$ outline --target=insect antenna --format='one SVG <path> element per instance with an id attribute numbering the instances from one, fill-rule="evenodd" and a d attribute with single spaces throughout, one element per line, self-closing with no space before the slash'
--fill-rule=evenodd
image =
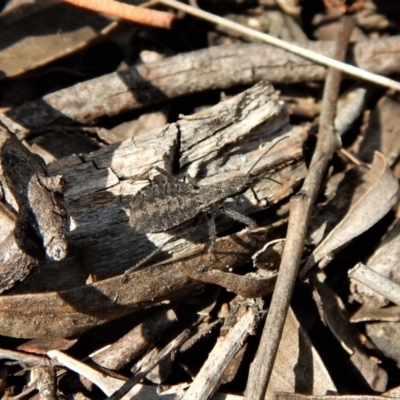
<path id="1" fill-rule="evenodd" d="M 271 146 L 267 149 L 267 151 L 262 154 L 252 166 L 249 170 L 246 175 L 250 178 L 251 172 L 261 160 L 264 156 L 270 152 L 277 144 L 286 139 L 290 137 L 288 136 L 284 136 L 286 137 L 281 138 Z M 274 179 L 268 178 L 266 178 L 278 183 L 280 183 L 279 182 L 272 180 Z"/>

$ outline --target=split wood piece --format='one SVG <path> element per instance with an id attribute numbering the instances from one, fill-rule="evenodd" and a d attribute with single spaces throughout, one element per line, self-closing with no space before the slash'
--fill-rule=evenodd
<path id="1" fill-rule="evenodd" d="M 153 10 L 143 8 L 113 0 L 63 0 L 79 7 L 90 9 L 90 10 L 110 15 L 137 23 L 162 28 L 171 28 L 173 20 L 173 15 L 169 13 Z"/>
<path id="2" fill-rule="evenodd" d="M 172 309 L 160 311 L 135 327 L 129 332 L 105 350 L 92 357 L 92 360 L 102 367 L 112 370 L 118 370 L 122 368 L 133 359 L 137 357 L 154 344 L 161 334 L 177 320 L 175 312 Z"/>
<path id="3" fill-rule="evenodd" d="M 226 335 L 220 337 L 193 382 L 188 389 L 182 399 L 185 400 L 204 400 L 209 399 L 218 388 L 224 372 L 229 363 L 244 344 L 249 334 L 253 333 L 259 322 L 259 314 L 262 309 L 262 302 L 255 305 L 253 301 L 253 306 L 243 304 L 239 309 L 237 315 L 237 321 L 231 328 Z"/>
<path id="4" fill-rule="evenodd" d="M 251 85 L 262 79 L 267 79 L 274 83 L 292 83 L 325 79 L 326 68 L 269 45 L 259 44 L 236 44 L 215 47 L 183 54 L 152 63 L 134 67 L 87 81 L 47 95 L 42 98 L 22 105 L 0 116 L 0 120 L 20 138 L 26 137 L 29 130 L 40 128 L 53 124 L 68 123 L 92 124 L 101 117 L 117 115 L 126 111 L 140 108 L 184 95 L 217 88 L 222 89 L 230 88 L 236 85 Z M 360 42 L 355 44 L 349 57 L 349 61 L 364 69 L 381 74 L 397 73 L 400 62 L 400 37 L 395 37 Z M 332 56 L 334 51 L 334 42 L 310 42 L 306 47 L 319 53 Z"/>
<path id="5" fill-rule="evenodd" d="M 107 375 L 103 371 L 99 371 L 68 355 L 58 350 L 50 350 L 47 354 L 50 359 L 51 359 L 59 365 L 62 365 L 71 370 L 83 376 L 95 384 L 108 395 L 112 393 L 123 385 L 126 382 L 122 379 Z M 126 400 L 129 398 L 127 396 Z"/>
<path id="6" fill-rule="evenodd" d="M 283 104 L 279 100 L 271 85 L 263 82 L 230 99 L 199 113 L 185 117 L 176 123 L 123 142 L 105 147 L 92 153 L 65 158 L 49 166 L 50 173 L 63 175 L 66 181 L 64 196 L 65 203 L 70 219 L 71 231 L 69 235 L 70 255 L 60 263 L 48 262 L 15 289 L 20 293 L 61 290 L 85 284 L 87 273 L 91 271 L 99 280 L 123 273 L 160 247 L 165 254 L 190 249 L 196 242 L 209 240 L 206 224 L 199 222 L 194 232 L 187 235 L 188 225 L 171 232 L 144 235 L 137 232 L 129 224 L 129 209 L 132 197 L 144 186 L 149 184 L 147 178 L 155 165 L 172 173 L 174 166 L 181 164 L 182 168 L 176 176 L 181 179 L 188 171 L 202 185 L 218 184 L 223 186 L 236 177 L 242 176 L 267 150 L 271 142 L 282 136 L 288 137 L 262 158 L 252 173 L 256 177 L 270 177 L 281 184 L 263 178 L 251 189 L 235 199 L 228 199 L 223 206 L 245 215 L 264 209 L 266 205 L 274 204 L 291 194 L 295 185 L 305 176 L 306 169 L 303 157 L 303 146 L 306 135 L 302 129 L 291 127 Z M 231 219 L 220 219 L 217 224 L 218 231 L 233 225 Z M 178 153 L 182 155 L 180 160 L 174 159 Z"/>
<path id="7" fill-rule="evenodd" d="M 172 301 L 183 298 L 203 288 L 205 284 L 193 280 L 181 271 L 183 265 L 193 268 L 199 265 L 208 266 L 209 269 L 234 270 L 242 265 L 270 238 L 271 230 L 263 228 L 252 230 L 217 239 L 212 256 L 207 251 L 207 245 L 197 245 L 194 250 L 185 253 L 175 259 L 140 270 L 124 276 L 118 276 L 92 284 L 64 291 L 21 295 L 0 296 L 0 334 L 13 337 L 26 338 L 46 336 L 71 337 L 76 336 L 93 327 L 111 320 L 162 302 L 166 300 Z"/>
<path id="8" fill-rule="evenodd" d="M 41 366 L 33 369 L 31 373 L 31 378 L 35 383 L 35 385 L 39 392 L 39 398 L 43 400 L 55 400 L 58 398 L 57 393 L 57 381 L 56 368 L 52 366 Z"/>
<path id="9" fill-rule="evenodd" d="M 34 267 L 40 265 L 44 259 L 43 246 L 48 257 L 56 261 L 62 260 L 67 254 L 67 222 L 66 213 L 56 194 L 62 191 L 62 176 L 56 176 L 50 177 L 44 164 L 38 156 L 30 152 L 15 136 L 0 126 L 0 179 L 4 201 L 0 206 L 0 217 L 3 221 L 1 230 L 0 245 L 1 252 L 0 261 L 1 278 L 0 283 L 0 292 L 10 289 L 16 282 L 24 279 Z"/>
<path id="10" fill-rule="evenodd" d="M 291 199 L 288 231 L 277 280 L 270 307 L 257 352 L 249 372 L 245 393 L 245 400 L 260 400 L 264 398 L 273 368 L 291 298 L 298 273 L 306 235 L 312 211 L 323 179 L 323 175 L 333 154 L 341 145 L 340 138 L 334 133 L 334 122 L 341 78 L 341 73 L 337 70 L 330 68 L 325 85 L 323 97 L 323 105 L 319 123 L 319 133 L 316 148 L 311 160 L 310 168 L 300 192 Z M 354 19 L 350 17 L 344 17 L 341 29 L 335 42 L 335 59 L 343 60 L 346 52 L 349 39 L 355 23 Z"/>

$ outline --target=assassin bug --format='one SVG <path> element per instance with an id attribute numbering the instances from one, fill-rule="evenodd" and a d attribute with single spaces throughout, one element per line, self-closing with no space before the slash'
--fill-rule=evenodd
<path id="1" fill-rule="evenodd" d="M 130 206 L 130 224 L 138 233 L 154 233 L 169 230 L 190 220 L 199 215 L 206 215 L 209 222 L 211 240 L 215 241 L 215 226 L 211 211 L 222 203 L 225 199 L 242 193 L 251 186 L 255 179 L 251 172 L 262 158 L 281 141 L 287 138 L 287 135 L 276 142 L 258 159 L 244 176 L 236 177 L 224 185 L 217 185 L 199 186 L 191 176 L 185 175 L 189 183 L 181 181 L 160 168 L 154 167 L 158 172 L 167 177 L 165 181 L 154 182 L 144 188 L 135 195 Z M 252 219 L 232 210 L 219 206 L 220 210 L 227 215 L 251 228 L 256 228 L 256 223 Z"/>

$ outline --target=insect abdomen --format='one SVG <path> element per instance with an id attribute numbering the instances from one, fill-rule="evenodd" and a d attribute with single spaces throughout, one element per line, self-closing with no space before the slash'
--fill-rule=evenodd
<path id="1" fill-rule="evenodd" d="M 200 212 L 201 204 L 197 189 L 180 181 L 168 182 L 159 182 L 148 186 L 142 190 L 133 198 L 130 209 L 130 224 L 138 233 L 154 233 L 167 230 L 179 225 L 193 218 Z"/>

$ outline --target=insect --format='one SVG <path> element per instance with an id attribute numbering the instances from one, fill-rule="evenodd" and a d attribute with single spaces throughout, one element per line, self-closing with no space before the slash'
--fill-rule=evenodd
<path id="1" fill-rule="evenodd" d="M 254 181 L 255 177 L 250 174 L 257 164 L 270 150 L 287 137 L 283 137 L 275 143 L 258 159 L 244 176 L 236 177 L 224 185 L 217 185 L 199 186 L 191 176 L 185 175 L 188 182 L 179 180 L 162 169 L 155 167 L 158 172 L 167 177 L 165 181 L 153 182 L 135 195 L 130 206 L 130 224 L 138 233 L 154 233 L 168 230 L 184 223 L 199 215 L 205 215 L 209 223 L 210 234 L 211 240 L 215 241 L 215 226 L 211 211 L 217 207 L 225 214 L 251 228 L 256 227 L 256 223 L 250 218 L 232 210 L 219 206 L 225 199 L 243 193 Z"/>

